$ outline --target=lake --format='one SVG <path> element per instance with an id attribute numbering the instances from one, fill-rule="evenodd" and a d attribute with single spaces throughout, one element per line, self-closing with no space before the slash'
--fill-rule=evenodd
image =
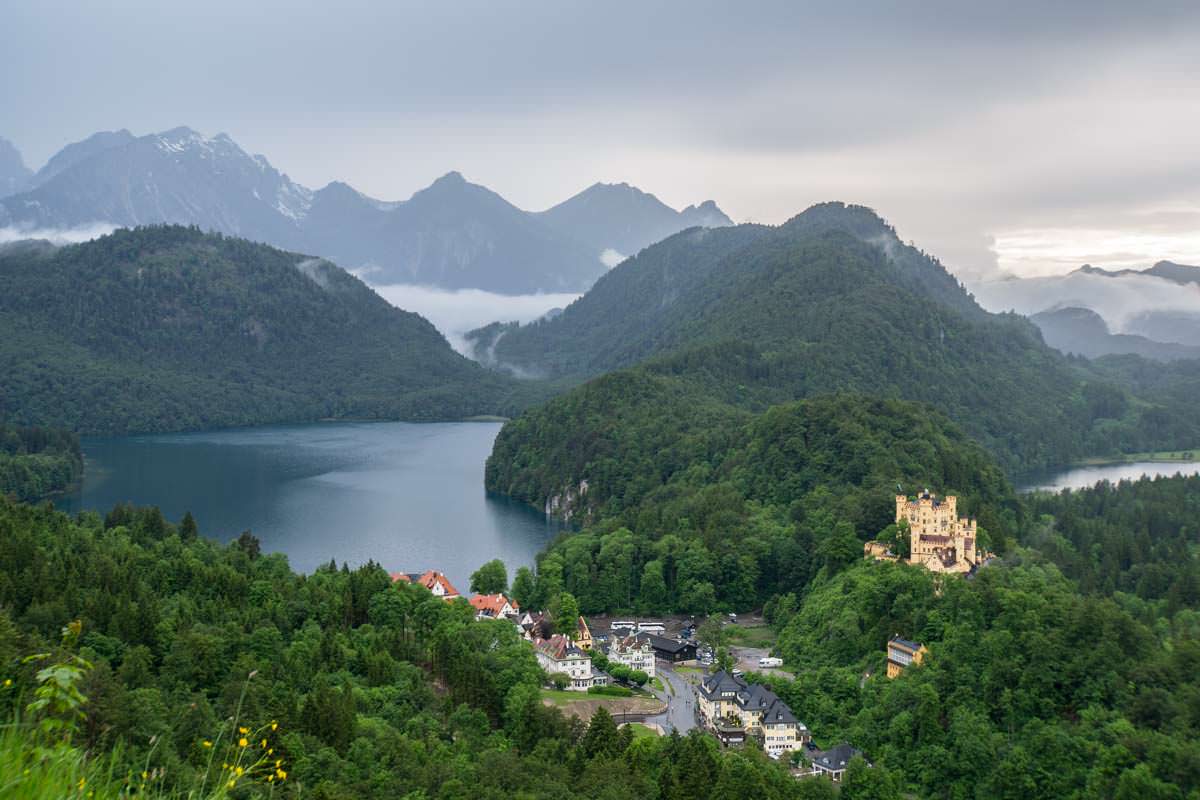
<path id="1" fill-rule="evenodd" d="M 429 568 L 443 570 L 461 592 L 467 593 L 471 571 L 494 557 L 505 561 L 511 578 L 518 566 L 532 564 L 536 553 L 561 529 L 532 508 L 485 494 L 482 471 L 501 424 L 483 423 L 335 423 L 83 440 L 86 474 L 78 492 L 56 499 L 56 506 L 72 512 L 82 509 L 106 511 L 119 502 L 158 506 L 175 523 L 190 509 L 203 535 L 225 542 L 247 529 L 260 539 L 264 550 L 285 553 L 294 569 L 307 573 L 332 559 L 354 566 L 373 559 L 390 571 L 418 572 Z"/>
<path id="2" fill-rule="evenodd" d="M 1092 486 L 1103 479 L 1113 483 L 1126 479 L 1135 480 L 1144 476 L 1170 476 L 1179 473 L 1186 475 L 1200 474 L 1200 461 L 1172 461 L 1143 461 L 1126 463 L 1080 466 L 1031 474 L 1020 481 L 1020 492 L 1040 490 L 1057 491 L 1068 488 L 1074 489 Z"/>

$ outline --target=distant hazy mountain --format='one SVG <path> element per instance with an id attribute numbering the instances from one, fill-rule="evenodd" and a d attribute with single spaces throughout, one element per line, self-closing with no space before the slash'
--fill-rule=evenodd
<path id="1" fill-rule="evenodd" d="M 1011 278 L 974 284 L 972 288 L 978 301 L 991 311 L 1013 310 L 1029 316 L 1045 311 L 1067 308 L 1090 309 L 1102 317 L 1110 332 L 1142 336 L 1158 342 L 1200 346 L 1200 268 L 1161 260 L 1149 268 L 1108 270 L 1086 265 L 1064 275 L 1029 278 Z"/>
<path id="2" fill-rule="evenodd" d="M 1200 311 L 1176 310 L 1148 310 L 1132 316 L 1125 325 L 1126 332 L 1143 336 L 1162 342 L 1185 344 L 1194 347 L 1200 347 Z"/>
<path id="3" fill-rule="evenodd" d="M 537 215 L 548 224 L 563 233 L 587 245 L 597 254 L 612 251 L 623 256 L 635 254 L 645 247 L 689 227 L 722 227 L 734 224 L 711 200 L 677 211 L 663 203 L 656 197 L 626 183 L 614 184 L 597 183 L 579 194 Z"/>
<path id="4" fill-rule="evenodd" d="M 123 129 L 118 131 L 96 133 L 84 140 L 66 146 L 56 154 L 36 173 L 31 182 L 31 187 L 43 184 L 58 174 L 78 163 L 100 152 L 131 143 L 136 138 L 127 130 Z"/>
<path id="5" fill-rule="evenodd" d="M 47 169 L 63 167 L 32 190 L 7 198 L 1 204 L 14 224 L 46 229 L 70 228 L 101 222 L 127 227 L 165 222 L 187 224 L 300 250 L 304 241 L 297 221 L 307 212 L 312 194 L 271 167 L 265 158 L 247 155 L 226 135 L 207 138 L 183 126 L 161 134 L 126 139 L 119 134 L 100 134 L 71 147 L 48 162 Z"/>
<path id="6" fill-rule="evenodd" d="M 1162 260 L 1150 267 L 1142 270 L 1133 269 L 1107 270 L 1089 265 L 1085 265 L 1079 268 L 1077 272 L 1112 278 L 1117 278 L 1140 275 L 1157 277 L 1177 283 L 1193 283 L 1200 284 L 1200 267 L 1180 264 L 1166 260 Z"/>
<path id="7" fill-rule="evenodd" d="M 634 187 L 598 185 L 543 213 L 529 213 L 452 171 L 404 202 L 379 202 L 337 181 L 316 192 L 294 182 L 259 155 L 249 155 L 225 134 L 208 138 L 186 127 L 136 138 L 126 130 L 99 133 L 63 149 L 32 177 L 11 167 L 13 191 L 25 190 L 0 201 L 0 224 L 52 230 L 104 222 L 127 227 L 156 223 L 186 224 L 331 258 L 377 284 L 414 283 L 453 289 L 474 288 L 509 294 L 586 290 L 605 270 L 614 253 L 628 254 L 687 227 L 729 225 L 730 221 L 711 201 L 678 212 Z"/>
<path id="8" fill-rule="evenodd" d="M 1068 307 L 1033 314 L 1030 318 L 1040 329 L 1047 344 L 1065 353 L 1072 353 L 1091 358 L 1114 354 L 1134 354 L 1160 361 L 1168 361 L 1187 358 L 1200 358 L 1200 348 L 1182 344 L 1156 341 L 1141 335 L 1113 334 L 1102 317 L 1091 309 Z"/>
<path id="9" fill-rule="evenodd" d="M 14 145 L 6 139 L 0 138 L 0 198 L 19 191 L 26 186 L 31 174 L 30 170 L 25 165 L 21 155 Z"/>
<path id="10" fill-rule="evenodd" d="M 500 293 L 527 293 L 539 291 L 576 291 L 587 287 L 606 270 L 597 253 L 483 187 L 466 181 L 458 172 L 450 172 L 402 203 L 381 203 L 358 193 L 345 184 L 331 184 L 315 194 L 311 209 L 302 223 L 309 249 L 345 264 L 368 265 L 362 276 L 377 284 L 416 283 L 454 289 L 477 288 Z"/>
<path id="11" fill-rule="evenodd" d="M 512 412 L 504 403 L 511 383 L 454 352 L 433 325 L 418 315 L 395 308 L 360 281 L 328 261 L 178 226 L 156 226 L 118 232 L 83 244 L 59 248 L 35 244 L 0 248 L 0 417 L 17 424 L 65 426 L 84 434 L 163 431 L 346 417 L 430 420 Z"/>

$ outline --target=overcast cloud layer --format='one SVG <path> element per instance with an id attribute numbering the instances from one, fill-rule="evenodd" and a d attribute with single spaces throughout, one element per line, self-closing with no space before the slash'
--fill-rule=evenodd
<path id="1" fill-rule="evenodd" d="M 210 134 L 223 131 L 309 186 L 340 178 L 381 199 L 402 199 L 452 168 L 529 209 L 542 209 L 596 181 L 630 181 L 678 207 L 711 196 L 737 221 L 780 222 L 815 202 L 836 198 L 871 205 L 896 225 L 901 236 L 936 254 L 965 279 L 1004 270 L 1028 275 L 1062 272 L 1085 261 L 1103 265 L 1147 264 L 1162 257 L 1200 263 L 1200 3 L 1065 2 L 820 4 L 795 2 L 455 2 L 224 0 L 188 4 L 128 0 L 7 4 L 0 14 L 0 134 L 14 141 L 34 169 L 60 147 L 100 129 L 130 128 L 137 134 L 186 124 Z"/>

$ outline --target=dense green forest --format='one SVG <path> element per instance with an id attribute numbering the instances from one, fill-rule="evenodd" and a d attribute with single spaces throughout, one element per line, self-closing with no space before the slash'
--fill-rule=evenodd
<path id="1" fill-rule="evenodd" d="M 437 600 L 421 587 L 395 583 L 374 563 L 352 570 L 331 564 L 305 577 L 293 573 L 282 556 L 263 554 L 249 533 L 225 546 L 203 539 L 189 518 L 173 526 L 156 510 L 125 506 L 72 518 L 50 509 L 0 501 L 0 713 L 19 723 L 0 732 L 0 766 L 30 769 L 37 786 L 75 797 L 81 778 L 96 797 L 157 796 L 202 785 L 207 773 L 236 784 L 227 796 L 466 798 L 802 798 L 835 796 L 833 787 L 821 780 L 796 780 L 754 748 L 723 752 L 704 735 L 635 739 L 602 713 L 586 726 L 541 703 L 536 662 L 509 622 L 476 622 L 468 605 Z M 1193 597 L 1141 596 L 1100 586 L 1085 590 L 1063 550 L 1043 554 L 1033 538 L 971 579 L 942 579 L 902 564 L 827 559 L 808 581 L 772 598 L 765 609 L 795 679 L 765 678 L 826 746 L 846 738 L 867 751 L 875 768 L 856 768 L 842 798 L 1084 798 L 1186 798 L 1200 791 L 1200 617 Z M 1097 535 L 1111 548 L 1123 529 L 1135 544 L 1145 530 L 1172 530 L 1191 544 L 1173 559 L 1126 546 L 1127 573 L 1149 563 L 1175 573 L 1173 587 L 1195 572 L 1197 536 L 1187 512 L 1200 500 L 1200 480 L 1177 477 L 1032 498 L 1038 534 L 1052 524 L 1085 551 Z M 896 632 L 928 644 L 928 658 L 895 681 L 883 677 L 884 644 Z M 787 457 L 757 452 L 752 438 L 743 448 L 768 464 Z"/>
<path id="2" fill-rule="evenodd" d="M 19 500 L 33 501 L 67 489 L 78 481 L 83 472 L 83 460 L 78 437 L 74 434 L 60 429 L 36 428 L 22 428 L 0 424 L 0 495 L 10 495 Z"/>
<path id="3" fill-rule="evenodd" d="M 580 797 L 744 800 L 833 797 L 830 783 L 797 780 L 758 750 L 724 753 L 706 736 L 635 738 L 602 712 L 586 726 L 543 704 L 538 690 L 543 678 L 530 648 L 507 621 L 476 621 L 466 602 L 446 603 L 419 586 L 396 584 L 374 563 L 352 570 L 331 565 L 305 577 L 291 572 L 283 556 L 262 554 L 249 533 L 225 547 L 201 538 L 189 517 L 173 526 L 155 509 L 116 508 L 104 518 L 90 512 L 77 517 L 0 499 L 0 717 L 19 724 L 0 728 L 0 794 L 16 774 L 27 797 L 201 796 L 497 800 Z M 896 797 L 891 772 L 859 769 L 844 799 Z"/>
<path id="4" fill-rule="evenodd" d="M 1009 471 L 1067 463 L 1082 456 L 1170 448 L 1200 441 L 1200 410 L 1191 399 L 1200 380 L 1200 362 L 1185 362 L 1155 374 L 1158 365 L 1135 358 L 1097 365 L 1066 357 L 1044 344 L 1036 327 L 1022 316 L 985 313 L 938 261 L 899 241 L 893 229 L 867 208 L 830 203 L 813 207 L 778 228 L 748 225 L 722 229 L 686 231 L 651 247 L 611 271 L 560 316 L 524 326 L 493 326 L 475 333 L 477 354 L 495 367 L 524 375 L 580 380 L 635 365 L 684 380 L 714 399 L 753 411 L 819 393 L 858 391 L 925 402 L 943 412 L 989 449 Z M 606 426 L 625 412 L 614 406 L 597 423 Z"/>
<path id="5" fill-rule="evenodd" d="M 945 580 L 937 593 L 931 573 L 901 564 L 862 562 L 834 576 L 819 579 L 799 603 L 776 602 L 780 652 L 798 672 L 795 680 L 767 680 L 818 736 L 836 731 L 900 774 L 916 796 L 934 798 L 1179 798 L 1200 796 L 1200 617 L 1194 609 L 1142 621 L 1143 604 L 1128 596 L 1085 597 L 1055 568 L 1034 552 L 1023 550 L 969 579 Z M 885 643 L 895 633 L 925 643 L 930 651 L 924 662 L 893 681 L 884 677 Z"/>
<path id="6" fill-rule="evenodd" d="M 514 392 L 530 391 L 457 355 L 432 325 L 417 315 L 394 308 L 358 280 L 332 264 L 242 240 L 175 226 L 161 226 L 119 231 L 91 242 L 59 249 L 11 248 L 0 252 L 0 420 L 22 426 L 61 426 L 83 434 L 163 431 L 329 418 L 384 418 L 442 420 L 510 411 Z"/>
<path id="7" fill-rule="evenodd" d="M 1178 477 L 1099 485 L 1091 489 L 1057 494 L 1035 493 L 1024 499 L 1032 522 L 1022 539 L 1055 563 L 1086 594 L 1104 596 L 1120 593 L 1143 599 L 1170 616 L 1180 609 L 1200 607 L 1200 560 L 1196 557 L 1200 540 L 1200 476 Z"/>
<path id="8" fill-rule="evenodd" d="M 1004 548 L 1007 533 L 1016 530 L 1019 507 L 1006 478 L 986 452 L 938 413 L 915 403 L 853 395 L 822 397 L 774 407 L 760 415 L 694 406 L 675 382 L 643 372 L 608 375 L 536 413 L 523 415 L 502 430 L 486 469 L 487 488 L 534 502 L 574 492 L 569 508 L 587 527 L 558 541 L 539 560 L 536 593 L 522 602 L 544 603 L 564 589 L 577 597 L 585 613 L 614 610 L 709 612 L 719 607 L 738 611 L 759 606 L 771 596 L 806 586 L 821 569 L 854 562 L 862 556 L 862 541 L 892 523 L 897 483 L 912 491 L 927 486 L 958 493 L 965 511 L 977 515 L 995 548 Z M 626 413 L 607 427 L 591 424 L 597 409 L 609 407 L 616 397 Z M 575 460 L 546 462 L 540 456 L 542 447 Z"/>

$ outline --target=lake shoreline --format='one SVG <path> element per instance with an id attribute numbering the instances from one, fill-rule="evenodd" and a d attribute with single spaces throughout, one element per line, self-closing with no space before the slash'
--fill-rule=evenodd
<path id="1" fill-rule="evenodd" d="M 523 503 L 485 491 L 483 466 L 502 425 L 498 422 L 338 421 L 334 423 L 308 423 L 82 439 L 85 468 L 81 487 L 55 498 L 55 506 L 70 515 L 85 510 L 104 514 L 120 503 L 159 507 L 168 520 L 176 521 L 191 511 L 205 537 L 226 542 L 247 529 L 259 538 L 264 552 L 282 552 L 296 572 L 308 573 L 333 559 L 354 565 L 375 561 L 391 571 L 411 572 L 437 568 L 465 591 L 471 572 L 494 557 L 505 561 L 511 576 L 519 567 L 532 565 L 537 555 L 564 526 Z"/>
<path id="2" fill-rule="evenodd" d="M 1137 480 L 1144 478 L 1168 477 L 1178 474 L 1191 475 L 1200 474 L 1200 459 L 1186 459 L 1179 458 L 1171 460 L 1146 459 L 1131 461 L 1110 461 L 1074 464 L 1068 467 L 1028 473 L 1013 480 L 1019 494 L 1030 494 L 1040 492 L 1056 493 L 1066 489 L 1076 490 L 1090 487 L 1104 481 L 1115 483 L 1125 480 Z M 1191 451 L 1177 451 L 1184 454 Z"/>
<path id="3" fill-rule="evenodd" d="M 1109 456 L 1099 456 L 1082 459 L 1069 465 L 1069 468 L 1080 467 L 1105 466 L 1146 462 L 1153 463 L 1185 463 L 1195 461 L 1200 457 L 1200 447 L 1182 450 L 1170 451 L 1157 451 Z"/>

